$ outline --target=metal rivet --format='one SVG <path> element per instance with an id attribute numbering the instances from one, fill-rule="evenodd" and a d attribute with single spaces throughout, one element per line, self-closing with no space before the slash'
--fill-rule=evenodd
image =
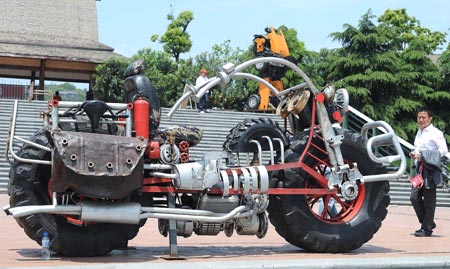
<path id="1" fill-rule="evenodd" d="M 89 168 L 93 168 L 94 167 L 94 163 L 92 162 L 88 162 L 87 164 Z"/>
<path id="2" fill-rule="evenodd" d="M 68 140 L 67 139 L 63 139 L 62 141 L 62 145 L 65 146 L 69 145 L 68 144 Z"/>
<path id="3" fill-rule="evenodd" d="M 76 154 L 72 154 L 70 157 L 71 160 L 73 161 L 77 160 L 77 155 Z"/>
<path id="4" fill-rule="evenodd" d="M 132 163 L 132 159 L 128 158 L 126 160 L 126 164 L 131 165 Z"/>
<path id="5" fill-rule="evenodd" d="M 113 164 L 110 162 L 109 161 L 106 165 L 106 166 L 108 169 L 112 169 L 113 168 Z"/>

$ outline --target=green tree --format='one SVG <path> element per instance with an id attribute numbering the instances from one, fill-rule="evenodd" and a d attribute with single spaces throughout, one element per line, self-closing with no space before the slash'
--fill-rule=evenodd
<path id="1" fill-rule="evenodd" d="M 424 41 L 424 46 L 423 48 L 428 55 L 440 47 L 445 41 L 446 34 L 438 31 L 431 31 L 430 29 L 422 27 L 420 21 L 415 18 L 408 15 L 406 9 L 402 9 L 392 10 L 388 9 L 378 19 L 379 22 L 384 24 L 392 30 L 394 39 L 393 40 L 398 46 L 398 50 L 405 50 L 413 40 L 418 39 Z"/>
<path id="2" fill-rule="evenodd" d="M 180 58 L 180 54 L 191 51 L 192 44 L 189 33 L 187 31 L 188 26 L 194 18 L 192 11 L 184 11 L 179 14 L 177 18 L 174 17 L 173 13 L 167 15 L 167 18 L 170 22 L 165 33 L 160 37 L 160 39 L 158 35 L 153 35 L 150 40 L 154 42 L 159 39 L 160 43 L 162 43 L 164 51 L 172 56 L 178 64 Z"/>
<path id="3" fill-rule="evenodd" d="M 168 53 L 160 51 L 155 51 L 148 48 L 141 50 L 131 58 L 134 60 L 139 59 L 143 59 L 145 63 L 145 68 L 144 73 L 149 79 L 157 92 L 158 97 L 162 106 L 165 107 L 172 106 L 181 94 L 183 87 L 183 83 L 180 81 L 178 67 L 177 63 L 172 59 Z"/>
<path id="4" fill-rule="evenodd" d="M 412 141 L 417 129 L 416 118 L 416 111 L 420 106 L 434 104 L 442 96 L 442 92 L 438 90 L 441 78 L 437 68 L 427 55 L 441 44 L 443 35 L 420 26 L 420 22 L 413 17 L 409 17 L 404 10 L 393 11 L 389 10 L 377 21 L 381 22 L 377 26 L 373 21 L 375 17 L 370 10 L 362 16 L 357 28 L 346 23 L 344 31 L 331 34 L 334 40 L 340 41 L 343 47 L 335 51 L 328 59 L 329 66 L 322 69 L 328 78 L 335 80 L 337 87 L 345 87 L 350 91 L 351 104 L 370 117 L 384 120 L 391 124 L 399 136 Z M 441 120 L 437 119 L 438 125 Z"/>
<path id="5" fill-rule="evenodd" d="M 397 90 L 399 94 L 396 96 L 394 105 L 398 113 L 396 118 L 397 126 L 404 126 L 398 130 L 402 137 L 412 141 L 417 130 L 416 115 L 417 109 L 430 103 L 434 99 L 433 95 L 440 83 L 441 78 L 437 67 L 430 59 L 426 52 L 428 43 L 424 40 L 418 38 L 410 41 L 407 48 L 400 53 L 400 60 L 399 69 L 396 75 L 398 78 L 398 83 Z"/>
<path id="6" fill-rule="evenodd" d="M 442 79 L 440 87 L 440 91 L 433 94 L 433 100 L 431 105 L 429 106 L 433 108 L 435 114 L 433 118 L 433 122 L 437 127 L 443 131 L 446 138 L 448 144 L 450 145 L 450 115 L 448 107 L 450 103 L 450 43 L 442 54 L 438 61 L 441 75 Z"/>
<path id="7" fill-rule="evenodd" d="M 330 58 L 330 64 L 325 71 L 329 79 L 335 79 L 335 87 L 343 87 L 347 88 L 350 94 L 351 104 L 370 117 L 377 119 L 384 119 L 392 124 L 396 114 L 392 106 L 395 102 L 397 77 L 395 77 L 395 73 L 398 62 L 398 57 L 396 53 L 392 48 L 390 44 L 391 34 L 386 27 L 377 27 L 372 21 L 374 17 L 370 10 L 362 16 L 357 27 L 347 24 L 344 25 L 345 30 L 342 32 L 336 32 L 331 34 L 332 38 L 341 42 L 343 47 L 337 50 Z"/>
<path id="8" fill-rule="evenodd" d="M 101 64 L 96 67 L 96 72 L 95 83 L 93 87 L 94 92 L 95 96 L 102 100 L 106 102 L 122 102 L 124 97 L 124 72 L 126 68 L 130 62 L 122 57 L 109 57 L 105 62 Z"/>
<path id="9" fill-rule="evenodd" d="M 395 120 L 397 126 L 403 126 L 403 128 L 397 128 L 397 133 L 411 141 L 413 140 L 417 129 L 416 118 L 416 112 L 417 108 L 424 106 L 436 107 L 438 112 L 440 105 L 443 101 L 448 100 L 448 92 L 442 91 L 439 88 L 442 83 L 442 77 L 435 63 L 433 63 L 429 56 L 433 51 L 439 48 L 445 41 L 446 34 L 426 28 L 421 26 L 420 21 L 415 18 L 408 15 L 405 9 L 393 10 L 387 9 L 383 15 L 379 17 L 380 27 L 384 27 L 392 30 L 392 39 L 391 43 L 396 45 L 399 52 L 399 56 L 400 60 L 397 71 L 396 76 L 398 80 L 396 100 L 394 104 L 395 110 L 398 111 Z M 434 118 L 434 123 L 442 129 L 445 129 L 445 124 L 441 117 L 439 112 Z"/>

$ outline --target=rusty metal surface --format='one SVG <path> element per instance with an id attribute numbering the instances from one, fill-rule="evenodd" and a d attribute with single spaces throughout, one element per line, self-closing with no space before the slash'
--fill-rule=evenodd
<path id="1" fill-rule="evenodd" d="M 172 126 L 161 130 L 161 133 L 165 139 L 166 139 L 169 134 L 173 134 L 175 137 L 175 143 L 178 144 L 183 141 L 187 141 L 192 148 L 194 146 L 201 142 L 203 135 L 203 130 L 193 126 Z"/>
<path id="2" fill-rule="evenodd" d="M 431 263 L 435 261 L 446 262 L 450 267 L 450 208 L 436 208 L 436 221 L 437 227 L 432 237 L 420 238 L 411 235 L 419 226 L 412 207 L 390 206 L 388 215 L 379 231 L 375 234 L 374 238 L 357 250 L 348 253 L 332 254 L 310 253 L 290 245 L 275 232 L 274 227 L 270 226 L 267 236 L 261 240 L 254 236 L 242 236 L 234 235 L 228 239 L 222 232 L 217 236 L 194 236 L 187 238 L 178 237 L 179 248 L 177 253 L 186 260 L 176 261 L 170 261 L 163 259 L 169 254 L 168 239 L 159 234 L 156 220 L 149 220 L 146 225 L 142 227 L 137 237 L 129 242 L 129 250 L 116 250 L 104 257 L 86 258 L 75 258 L 61 257 L 54 254 L 49 262 L 40 261 L 40 246 L 28 238 L 12 217 L 0 213 L 0 221 L 2 229 L 0 233 L 0 267 L 60 267 L 71 266 L 75 268 L 83 267 L 100 268 L 211 268 L 331 268 L 333 264 L 344 263 L 344 266 L 332 268 L 362 268 L 353 264 L 365 261 L 370 268 L 424 268 L 423 264 Z M 2 206 L 8 203 L 8 195 L 0 195 L 0 202 Z M 314 261 L 318 267 L 304 266 Z M 392 267 L 395 262 L 400 263 L 403 267 Z M 405 266 L 408 261 L 409 265 Z"/>
<path id="3" fill-rule="evenodd" d="M 52 190 L 61 192 L 71 188 L 83 195 L 92 197 L 118 199 L 126 196 L 134 190 L 138 189 L 142 186 L 143 164 L 143 156 L 147 145 L 144 139 L 97 134 L 76 132 L 67 132 L 54 132 L 52 135 L 55 146 L 51 182 Z"/>

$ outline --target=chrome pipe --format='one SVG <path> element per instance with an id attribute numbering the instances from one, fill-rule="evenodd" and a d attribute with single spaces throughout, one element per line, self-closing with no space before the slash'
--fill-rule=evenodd
<path id="1" fill-rule="evenodd" d="M 180 97 L 170 110 L 167 116 L 168 116 L 169 119 L 171 119 L 173 115 L 178 108 L 184 100 L 188 98 L 190 96 L 194 94 L 192 91 L 188 91 L 181 96 L 183 97 Z"/>
<path id="2" fill-rule="evenodd" d="M 280 146 L 281 163 L 284 163 L 284 145 L 283 141 L 279 138 L 275 138 L 272 140 L 277 141 L 278 141 Z"/>
<path id="3" fill-rule="evenodd" d="M 34 214 L 44 213 L 49 214 L 75 215 L 80 215 L 82 210 L 82 206 L 70 205 L 35 205 L 31 206 L 21 206 L 7 209 L 14 218 L 18 218 Z"/>
<path id="4" fill-rule="evenodd" d="M 144 164 L 144 169 L 151 170 L 169 170 L 173 168 L 171 165 L 165 164 Z"/>
<path id="5" fill-rule="evenodd" d="M 149 174 L 152 176 L 164 178 L 177 179 L 179 179 L 180 176 L 177 174 L 173 174 L 158 172 L 154 172 Z"/>
<path id="6" fill-rule="evenodd" d="M 12 119 L 9 132 L 8 139 L 8 145 L 5 152 L 6 154 L 6 158 L 8 162 L 13 163 L 9 159 L 8 153 L 12 153 L 11 154 L 15 160 L 23 162 L 30 163 L 42 164 L 51 165 L 51 161 L 38 160 L 34 159 L 28 159 L 22 158 L 17 155 L 16 154 L 13 149 L 13 143 L 15 136 L 15 132 L 17 116 L 18 106 L 18 100 L 15 100 L 13 111 Z M 25 143 L 34 144 L 38 145 L 37 144 L 33 142 L 22 139 L 22 140 L 27 142 Z M 47 150 L 52 151 L 47 148 L 43 146 L 39 145 L 39 147 L 44 147 L 44 150 Z"/>
<path id="7" fill-rule="evenodd" d="M 194 210 L 190 209 L 174 208 L 153 207 L 152 207 L 142 207 L 141 210 L 144 213 L 157 213 L 176 214 L 180 214 L 204 216 L 211 216 L 215 214 L 213 212 L 205 210 Z"/>
<path id="8" fill-rule="evenodd" d="M 141 215 L 141 219 L 150 218 L 154 218 L 172 220 L 186 220 L 204 222 L 209 222 L 220 223 L 225 222 L 234 218 L 246 217 L 251 216 L 255 212 L 252 210 L 247 210 L 247 207 L 242 205 L 243 206 L 239 206 L 230 212 L 226 214 L 216 214 L 213 216 L 204 216 L 182 215 L 173 214 L 155 213 L 144 213 Z"/>
<path id="9" fill-rule="evenodd" d="M 69 101 L 59 101 L 58 107 L 63 108 L 76 108 L 83 104 L 85 102 Z M 126 103 L 106 103 L 108 106 L 109 107 L 114 110 L 123 110 L 127 109 L 128 104 Z"/>
<path id="10" fill-rule="evenodd" d="M 11 165 L 13 164 L 13 160 L 12 162 L 9 158 L 9 150 L 11 149 L 12 153 L 14 150 L 12 141 L 14 137 L 16 121 L 17 117 L 18 104 L 18 100 L 16 99 L 14 102 L 13 108 L 13 112 L 10 118 L 10 124 L 8 132 L 7 141 L 5 148 L 5 158 L 7 162 Z M 13 156 L 14 158 L 14 154 L 12 154 Z"/>
<path id="11" fill-rule="evenodd" d="M 22 138 L 17 136 L 13 137 L 17 140 L 35 147 L 46 151 L 51 152 L 52 150 L 51 148 L 38 144 Z"/>
<path id="12" fill-rule="evenodd" d="M 234 76 L 238 78 L 245 78 L 250 79 L 262 84 L 268 88 L 274 95 L 275 96 L 279 98 L 278 93 L 279 95 L 279 91 L 271 84 L 265 80 L 255 75 L 248 73 L 244 73 L 239 72 L 234 74 Z"/>
<path id="13" fill-rule="evenodd" d="M 263 136 L 261 137 L 267 140 L 269 145 L 270 155 L 271 164 L 273 165 L 275 163 L 274 160 L 273 148 L 273 144 L 271 138 L 268 136 Z M 261 162 L 260 165 L 262 164 Z"/>
<path id="14" fill-rule="evenodd" d="M 263 164 L 262 163 L 262 149 L 260 143 L 256 140 L 251 140 L 248 142 L 256 144 L 258 149 L 258 155 L 259 165 Z M 249 163 L 248 165 L 250 165 Z"/>

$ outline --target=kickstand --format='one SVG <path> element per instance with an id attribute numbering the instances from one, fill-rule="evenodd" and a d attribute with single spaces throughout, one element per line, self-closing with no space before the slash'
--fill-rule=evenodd
<path id="1" fill-rule="evenodd" d="M 165 256 L 161 258 L 169 260 L 184 260 L 185 258 L 178 256 L 177 239 L 176 220 L 169 220 L 169 248 L 170 252 L 169 256 Z M 169 193 L 168 196 L 168 207 L 171 208 L 175 208 L 175 194 L 173 193 Z"/>

